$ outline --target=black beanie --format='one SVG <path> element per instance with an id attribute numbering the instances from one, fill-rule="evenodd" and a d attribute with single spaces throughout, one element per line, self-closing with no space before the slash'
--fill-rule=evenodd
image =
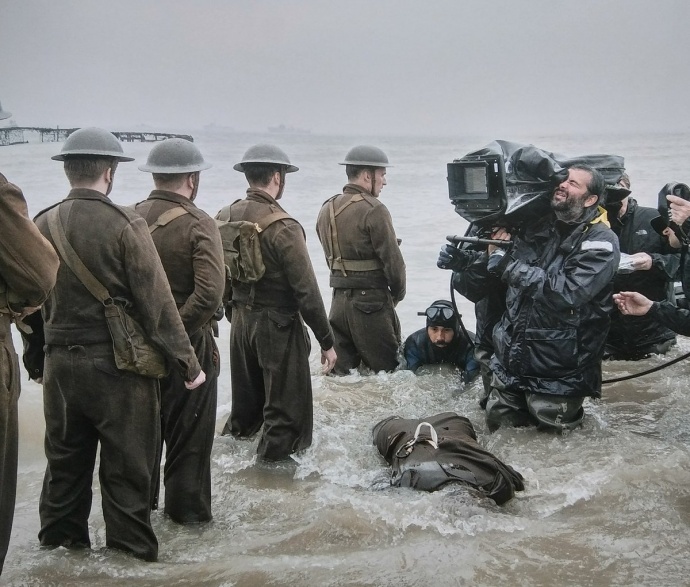
<path id="1" fill-rule="evenodd" d="M 445 328 L 449 328 L 455 331 L 457 327 L 457 315 L 451 302 L 446 300 L 437 300 L 430 305 L 425 312 L 427 319 L 427 328 L 433 326 L 439 326 Z M 433 318 L 429 318 L 429 313 L 433 314 L 434 310 L 438 310 L 435 314 Z M 445 316 L 451 314 L 449 318 Z"/>

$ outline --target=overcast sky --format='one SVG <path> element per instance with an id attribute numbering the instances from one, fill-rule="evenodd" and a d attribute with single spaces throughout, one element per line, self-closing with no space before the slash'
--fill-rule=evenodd
<path id="1" fill-rule="evenodd" d="M 690 0 L 677 0 L 29 0 L 0 0 L 0 101 L 19 126 L 102 126 L 123 131 L 145 125 L 160 130 L 184 132 L 210 123 L 258 132 L 279 124 L 310 129 L 314 133 L 383 134 L 477 134 L 690 130 Z"/>

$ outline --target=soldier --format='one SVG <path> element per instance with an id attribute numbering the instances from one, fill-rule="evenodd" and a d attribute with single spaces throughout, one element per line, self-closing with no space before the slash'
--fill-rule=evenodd
<path id="1" fill-rule="evenodd" d="M 0 508 L 0 575 L 2 570 L 9 543 L 14 513 L 17 475 L 18 441 L 18 409 L 17 405 L 20 389 L 20 380 L 18 360 L 13 344 L 10 326 L 11 321 L 20 321 L 25 315 L 38 309 L 47 297 L 55 282 L 59 263 L 57 255 L 49 242 L 45 240 L 28 216 L 27 205 L 20 189 L 9 182 L 0 174 L 0 399 Z M 0 106 L 0 119 L 9 117 L 10 113 L 2 111 Z"/>
<path id="2" fill-rule="evenodd" d="M 43 546 L 90 547 L 88 520 L 92 497 L 92 474 L 100 441 L 100 480 L 107 546 L 127 551 L 147 561 L 157 560 L 158 544 L 150 522 L 152 478 L 160 443 L 159 381 L 117 368 L 111 333 L 104 314 L 104 305 L 71 267 L 77 265 L 63 251 L 56 284 L 43 307 L 45 342 L 44 400 L 47 465 L 39 507 L 41 523 L 39 538 Z M 145 221 L 135 211 L 115 205 L 109 198 L 118 161 L 132 161 L 124 155 L 121 144 L 110 132 L 96 128 L 84 128 L 72 133 L 54 160 L 62 161 L 72 189 L 65 200 L 36 216 L 37 227 L 53 243 L 68 243 L 83 264 L 108 292 L 110 304 L 119 303 L 141 324 L 149 340 L 167 358 L 169 366 L 179 372 L 189 390 L 198 387 L 205 379 L 181 320 L 165 274 Z"/>
<path id="3" fill-rule="evenodd" d="M 166 446 L 164 474 L 165 494 L 165 513 L 174 521 L 182 524 L 211 521 L 211 482 L 210 457 L 214 433 L 217 402 L 217 379 L 219 371 L 219 354 L 214 340 L 212 323 L 215 312 L 221 307 L 225 276 L 221 238 L 215 221 L 193 204 L 198 192 L 200 172 L 211 167 L 194 144 L 184 139 L 172 138 L 159 143 L 151 150 L 146 164 L 139 167 L 141 171 L 152 173 L 155 188 L 146 200 L 136 205 L 136 211 L 146 220 L 165 271 L 183 323 L 202 368 L 206 374 L 206 382 L 191 392 L 185 390 L 183 377 L 175 371 L 161 381 L 161 407 L 162 437 Z M 154 492 L 157 493 L 158 483 L 154 482 Z"/>
<path id="4" fill-rule="evenodd" d="M 278 213 L 277 220 L 265 226 L 259 237 L 265 273 L 261 279 L 251 284 L 233 278 L 231 284 L 231 307 L 232 323 L 230 343 L 232 410 L 223 432 L 239 438 L 253 436 L 263 426 L 263 432 L 257 448 L 259 461 L 289 461 L 291 454 L 310 446 L 312 438 L 313 408 L 309 361 L 310 343 L 304 322 L 311 328 L 321 348 L 321 360 L 326 373 L 332 369 L 336 360 L 332 333 L 307 249 L 304 232 L 300 224 L 288 215 L 278 203 L 283 194 L 286 173 L 298 171 L 283 151 L 275 146 L 259 144 L 250 148 L 234 169 L 244 173 L 250 186 L 245 199 L 237 201 L 219 212 L 217 218 L 228 221 L 244 220 L 254 223 L 265 223 L 268 216 Z"/>
<path id="5" fill-rule="evenodd" d="M 316 228 L 330 271 L 330 283 L 333 293 L 329 319 L 335 335 L 335 347 L 338 357 L 334 373 L 345 374 L 362 364 L 375 372 L 383 370 L 391 371 L 398 366 L 397 356 L 400 340 L 400 326 L 394 307 L 405 297 L 406 281 L 405 266 L 388 210 L 378 197 L 386 181 L 386 168 L 390 165 L 384 152 L 376 147 L 363 145 L 352 148 L 341 165 L 345 165 L 348 182 L 342 193 L 327 200 L 319 213 Z"/>

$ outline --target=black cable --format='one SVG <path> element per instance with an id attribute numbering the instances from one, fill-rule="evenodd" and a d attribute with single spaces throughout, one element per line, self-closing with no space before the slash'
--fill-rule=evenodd
<path id="1" fill-rule="evenodd" d="M 690 352 L 687 353 L 669 361 L 663 364 L 647 370 L 637 373 L 630 375 L 602 381 L 602 385 L 607 384 L 633 379 L 639 377 L 661 370 L 685 359 L 690 357 Z"/>

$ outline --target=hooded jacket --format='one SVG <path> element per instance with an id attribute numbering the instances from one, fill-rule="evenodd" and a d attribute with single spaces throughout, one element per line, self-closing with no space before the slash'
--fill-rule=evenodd
<path id="1" fill-rule="evenodd" d="M 601 363 L 610 322 L 609 314 L 613 308 L 612 286 L 620 258 L 618 239 L 610 228 L 603 209 L 592 206 L 586 210 L 582 220 L 564 223 L 551 215 L 514 240 L 514 245 L 506 263 L 502 263 L 501 280 L 507 284 L 506 311 L 494 330 L 493 336 L 495 355 L 492 361 L 492 370 L 508 385 L 516 385 L 528 392 L 580 397 L 585 396 L 601 397 Z"/>
<path id="2" fill-rule="evenodd" d="M 645 252 L 652 258 L 652 267 L 648 270 L 617 274 L 614 283 L 614 292 L 633 291 L 641 293 L 653 301 L 670 300 L 670 286 L 678 270 L 680 259 L 680 255 L 671 248 L 664 237 L 658 235 L 651 225 L 651 220 L 659 215 L 656 209 L 641 207 L 633 198 L 629 198 L 626 213 L 619 219 L 611 219 L 612 230 L 618 235 L 621 253 L 630 254 Z M 616 311 L 612 315 L 612 322 L 607 342 L 631 349 L 647 346 L 674 338 L 674 333 L 648 315 L 642 316 L 625 316 Z"/>

